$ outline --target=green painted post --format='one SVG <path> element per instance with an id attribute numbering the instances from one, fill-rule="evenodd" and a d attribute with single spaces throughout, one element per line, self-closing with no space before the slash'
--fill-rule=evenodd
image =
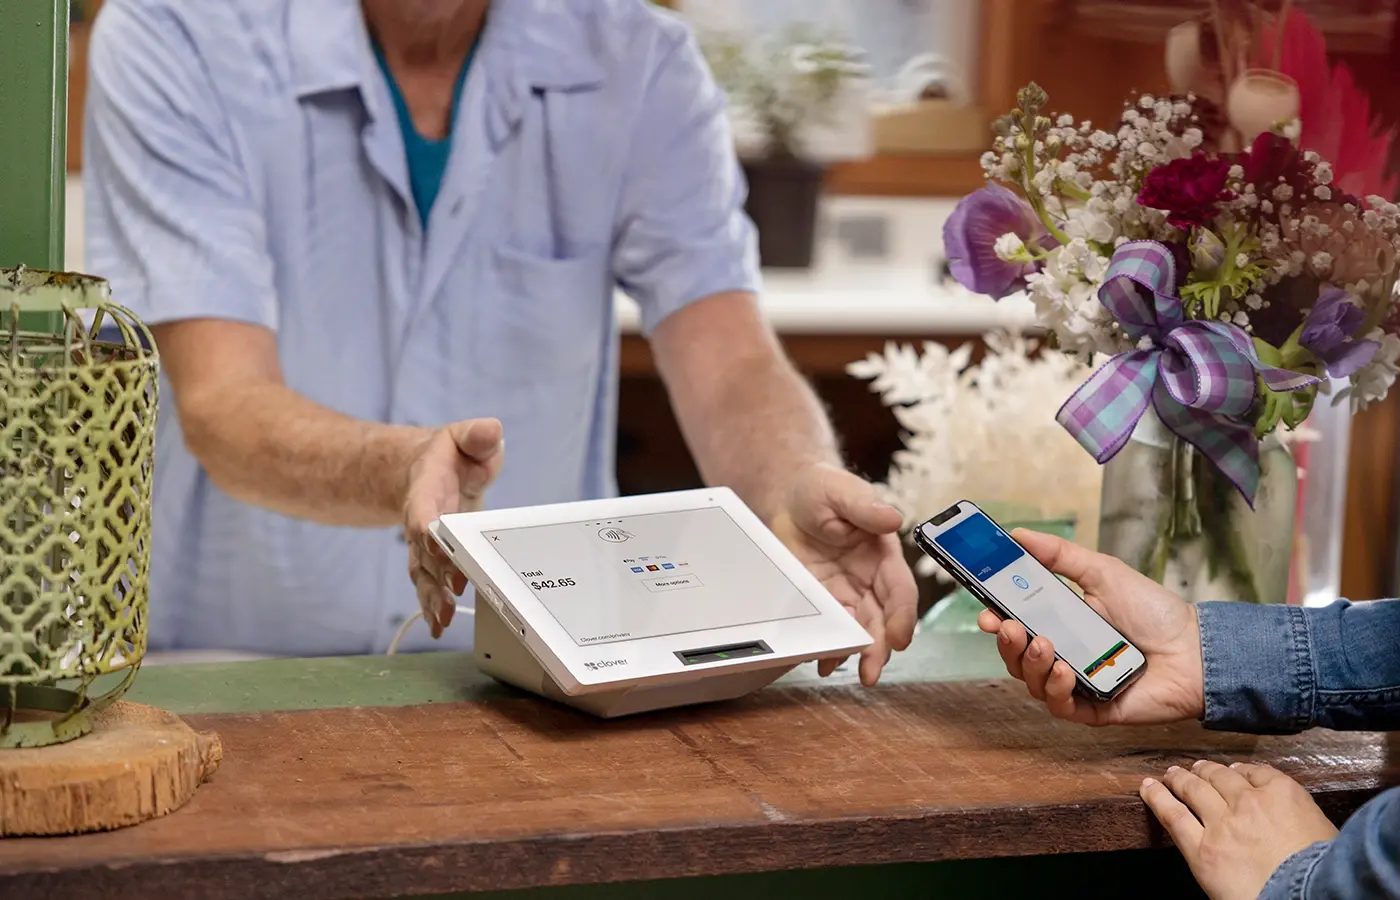
<path id="1" fill-rule="evenodd" d="M 64 269 L 68 68 L 69 0 L 0 0 L 0 267 L 23 265 L 39 269 L 60 270 Z M 62 326 L 60 314 L 38 313 L 22 317 L 22 329 L 56 331 Z"/>

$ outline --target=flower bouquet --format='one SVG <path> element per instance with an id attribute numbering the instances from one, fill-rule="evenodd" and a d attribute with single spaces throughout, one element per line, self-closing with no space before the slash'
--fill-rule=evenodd
<path id="1" fill-rule="evenodd" d="M 991 184 L 964 199 L 946 224 L 945 241 L 953 276 L 967 288 L 998 298 L 1026 291 L 1052 346 L 1097 366 L 1055 418 L 1104 469 L 1098 546 L 1191 598 L 1279 602 L 1286 596 L 1298 471 L 1279 435 L 1303 424 L 1320 393 L 1358 409 L 1385 397 L 1397 374 L 1400 340 L 1395 291 L 1400 250 L 1400 207 L 1391 201 L 1396 184 L 1382 175 L 1393 135 L 1375 133 L 1367 102 L 1343 67 L 1330 67 L 1321 37 L 1302 14 L 1285 10 L 1275 17 L 1254 9 L 1243 21 L 1213 19 L 1213 42 L 1199 23 L 1195 55 L 1169 42 L 1172 96 L 1132 96 L 1115 132 L 1047 113 L 1047 95 L 1033 83 L 1018 94 L 1018 108 L 997 122 L 994 149 L 982 159 Z"/>

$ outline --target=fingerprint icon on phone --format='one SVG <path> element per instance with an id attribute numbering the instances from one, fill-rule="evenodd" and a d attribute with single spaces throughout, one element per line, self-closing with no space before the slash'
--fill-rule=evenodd
<path id="1" fill-rule="evenodd" d="M 1019 575 L 1013 577 L 1012 581 L 1015 586 L 1023 590 L 1028 589 L 1030 585 L 1027 579 Z"/>
<path id="2" fill-rule="evenodd" d="M 630 539 L 632 535 L 624 530 L 614 527 L 607 527 L 599 531 L 598 535 L 602 540 L 613 543 L 621 543 Z"/>

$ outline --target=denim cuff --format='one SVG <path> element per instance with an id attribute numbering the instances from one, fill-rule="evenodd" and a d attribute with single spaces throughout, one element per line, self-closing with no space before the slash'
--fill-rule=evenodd
<path id="1" fill-rule="evenodd" d="M 1272 874 L 1259 895 L 1258 900 L 1302 900 L 1306 895 L 1307 886 L 1314 869 L 1332 846 L 1332 841 L 1315 843 L 1299 851 L 1284 861 Z"/>
<path id="2" fill-rule="evenodd" d="M 1280 605 L 1260 605 L 1236 602 L 1210 602 L 1197 604 L 1202 648 L 1205 708 L 1203 723 L 1207 728 L 1253 733 L 1287 734 L 1300 732 L 1312 726 L 1315 714 L 1315 687 L 1308 624 L 1303 607 Z"/>

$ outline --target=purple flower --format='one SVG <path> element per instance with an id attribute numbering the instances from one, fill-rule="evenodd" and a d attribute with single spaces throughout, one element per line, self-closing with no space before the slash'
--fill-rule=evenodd
<path id="1" fill-rule="evenodd" d="M 1020 290 L 1026 276 L 1036 270 L 1035 264 L 1005 262 L 996 255 L 995 246 L 997 239 L 1008 233 L 1015 233 L 1026 243 L 1042 243 L 1046 230 L 1028 203 L 1006 188 L 993 184 L 968 195 L 961 201 L 945 224 L 944 243 L 951 273 L 960 284 L 972 291 L 999 299 Z"/>
<path id="2" fill-rule="evenodd" d="M 1370 362 L 1379 347 L 1378 341 L 1351 339 L 1365 323 L 1365 311 L 1353 301 L 1347 291 L 1333 288 L 1324 292 L 1306 318 L 1298 342 L 1326 365 L 1329 374 L 1336 378 L 1348 377 Z"/>

